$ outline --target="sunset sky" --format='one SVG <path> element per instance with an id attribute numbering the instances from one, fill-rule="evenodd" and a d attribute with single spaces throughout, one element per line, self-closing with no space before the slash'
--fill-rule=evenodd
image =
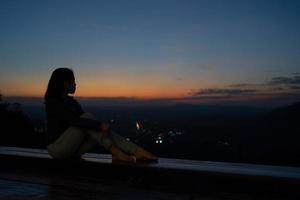
<path id="1" fill-rule="evenodd" d="M 206 0 L 161 0 L 157 1 L 131 0 L 98 0 L 78 1 L 0 0 L 0 92 L 5 96 L 43 96 L 51 73 L 56 67 L 68 67 L 74 69 L 77 85 L 76 96 L 87 97 L 116 97 L 188 99 L 190 100 L 226 98 L 246 99 L 269 98 L 274 96 L 300 98 L 300 1 L 286 0 L 233 0 Z"/>

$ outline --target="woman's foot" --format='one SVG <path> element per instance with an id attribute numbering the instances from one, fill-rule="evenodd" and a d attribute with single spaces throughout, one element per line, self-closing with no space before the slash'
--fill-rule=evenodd
<path id="1" fill-rule="evenodd" d="M 110 150 L 112 154 L 112 160 L 115 161 L 121 161 L 130 162 L 134 162 L 133 158 L 129 156 L 114 146 L 112 146 Z"/>
<path id="2" fill-rule="evenodd" d="M 137 160 L 146 160 L 157 161 L 158 159 L 159 158 L 155 156 L 149 152 L 144 149 L 140 147 L 136 150 L 136 151 L 134 155 L 135 156 Z"/>

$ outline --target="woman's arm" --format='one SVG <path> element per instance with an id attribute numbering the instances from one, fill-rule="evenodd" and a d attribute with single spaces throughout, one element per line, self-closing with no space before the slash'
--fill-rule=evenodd
<path id="1" fill-rule="evenodd" d="M 65 102 L 59 101 L 52 101 L 54 102 L 49 102 L 47 106 L 48 106 L 48 110 L 47 111 L 49 112 L 50 116 L 55 117 L 60 121 L 64 121 L 67 123 L 71 126 L 73 126 L 85 129 L 90 129 L 95 130 L 102 131 L 102 123 L 98 120 L 91 119 L 85 118 L 80 118 L 82 117 L 76 115 L 73 111 L 69 109 Z"/>

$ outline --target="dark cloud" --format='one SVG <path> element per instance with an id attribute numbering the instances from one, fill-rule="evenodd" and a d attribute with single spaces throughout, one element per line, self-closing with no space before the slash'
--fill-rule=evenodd
<path id="1" fill-rule="evenodd" d="M 242 83 L 238 84 L 232 84 L 227 87 L 234 88 L 241 88 L 250 87 L 254 86 L 254 84 Z"/>
<path id="2" fill-rule="evenodd" d="M 267 90 L 272 91 L 282 91 L 290 89 L 295 90 L 299 89 L 300 85 L 300 74 L 298 73 L 293 73 L 293 76 L 290 77 L 282 76 L 272 78 L 270 81 L 263 83 L 259 83 L 253 84 L 245 83 L 228 85 L 229 88 L 238 89 L 245 88 L 250 89 L 265 90 L 267 87 Z"/>
<path id="3" fill-rule="evenodd" d="M 234 84 L 228 85 L 223 88 L 209 88 L 191 92 L 191 97 L 202 99 L 207 99 L 219 101 L 225 100 L 232 100 L 237 99 L 235 100 L 248 99 L 271 99 L 275 98 L 280 99 L 284 99 L 285 97 L 289 99 L 295 98 L 296 100 L 300 94 L 300 75 L 295 73 L 289 77 L 281 76 L 273 78 L 269 81 L 261 83 L 244 83 Z"/>
<path id="4" fill-rule="evenodd" d="M 289 86 L 289 89 L 294 90 L 300 90 L 300 86 L 296 85 L 291 85 L 293 86 Z"/>
<path id="5" fill-rule="evenodd" d="M 277 87 L 275 88 L 270 89 L 273 91 L 285 91 L 286 89 L 287 88 L 279 87 Z"/>
<path id="6" fill-rule="evenodd" d="M 277 91 L 282 90 L 284 90 L 288 88 L 298 88 L 296 87 L 289 87 L 291 86 L 295 86 L 299 85 L 300 87 L 300 73 L 293 73 L 293 76 L 288 77 L 284 76 L 273 77 L 270 81 L 262 83 L 241 83 L 228 85 L 227 87 L 231 88 L 235 88 L 239 89 L 241 88 L 245 88 L 249 89 L 254 88 L 259 90 L 261 87 L 261 89 L 267 87 L 271 90 Z M 269 88 L 271 87 L 272 89 Z"/>
<path id="7" fill-rule="evenodd" d="M 254 93 L 258 90 L 252 89 L 226 89 L 210 88 L 208 89 L 203 89 L 194 94 L 196 95 L 195 96 L 213 95 L 238 95 L 245 94 Z"/>
<path id="8" fill-rule="evenodd" d="M 296 84 L 300 84 L 300 76 L 298 75 L 293 76 L 295 77 L 286 77 L 282 76 L 280 77 L 276 77 L 272 78 L 272 79 L 269 83 L 269 84 L 274 85 L 278 84 L 287 85 Z"/>

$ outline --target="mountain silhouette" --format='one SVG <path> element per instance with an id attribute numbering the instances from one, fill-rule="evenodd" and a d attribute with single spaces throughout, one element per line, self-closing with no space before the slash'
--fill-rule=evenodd
<path id="1" fill-rule="evenodd" d="M 300 166 L 300 148 L 299 144 L 300 138 L 300 127 L 299 123 L 300 109 L 300 102 L 294 104 L 276 109 L 272 111 L 267 114 L 260 117 L 259 120 L 255 120 L 256 124 L 255 124 L 253 129 L 247 131 L 247 135 L 244 148 L 244 157 L 246 160 L 246 162 L 252 162 L 274 164 L 283 165 L 287 165 Z"/>
<path id="2" fill-rule="evenodd" d="M 283 107 L 276 109 L 269 113 L 269 115 L 267 116 L 269 119 L 270 120 L 281 120 L 284 122 L 291 122 L 290 119 L 293 122 L 298 119 L 299 119 L 300 109 L 300 102 L 297 102 L 297 103 L 284 107 Z"/>

